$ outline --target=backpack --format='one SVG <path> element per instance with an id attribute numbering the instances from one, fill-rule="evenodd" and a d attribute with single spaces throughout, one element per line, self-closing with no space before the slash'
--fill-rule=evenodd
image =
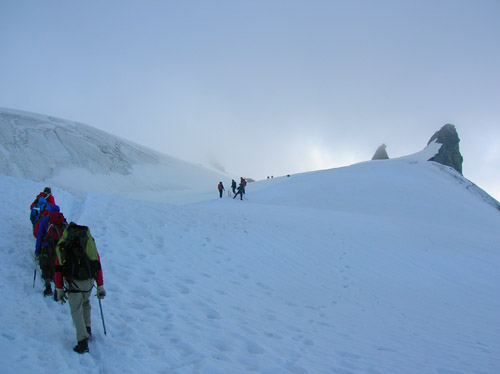
<path id="1" fill-rule="evenodd" d="M 61 238 L 65 229 L 67 228 L 67 223 L 65 219 L 63 214 L 59 212 L 52 212 L 49 217 L 49 224 L 46 235 L 44 236 L 43 241 L 48 242 L 50 247 L 55 247 L 55 246 Z"/>
<path id="2" fill-rule="evenodd" d="M 47 202 L 45 197 L 40 197 L 36 199 L 30 213 L 30 220 L 33 225 L 34 225 L 39 221 L 41 220 L 42 216 L 42 212 L 46 210 L 47 208 Z"/>
<path id="3" fill-rule="evenodd" d="M 73 222 L 71 222 L 64 231 L 62 236 L 56 246 L 56 251 L 59 261 L 62 266 L 62 277 L 80 280 L 93 279 L 100 268 L 100 263 L 98 259 L 97 251 L 94 240 L 91 235 L 88 227 L 79 225 Z"/>

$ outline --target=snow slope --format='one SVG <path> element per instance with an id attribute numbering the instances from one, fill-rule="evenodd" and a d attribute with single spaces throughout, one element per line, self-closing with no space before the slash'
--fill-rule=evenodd
<path id="1" fill-rule="evenodd" d="M 89 193 L 83 198 L 53 185 L 54 197 L 69 220 L 90 226 L 101 255 L 107 296 L 102 303 L 108 335 L 104 336 L 96 298 L 92 297 L 94 339 L 90 344 L 90 353 L 80 356 L 71 351 L 76 339 L 68 307 L 43 297 L 40 278 L 33 289 L 33 242 L 27 207 L 46 184 L 0 175 L 2 212 L 0 216 L 0 289 L 1 293 L 0 372 L 5 373 L 273 373 L 381 373 L 447 374 L 498 373 L 500 366 L 500 212 L 466 187 L 468 182 L 456 173 L 436 163 L 407 159 L 368 162 L 347 167 L 248 184 L 246 200 L 208 198 L 203 193 L 192 199 L 199 202 L 180 206 L 134 200 L 109 194 Z"/>
<path id="2" fill-rule="evenodd" d="M 176 204 L 189 202 L 195 197 L 203 196 L 202 192 L 214 191 L 220 180 L 229 178 L 226 175 L 165 155 L 84 124 L 43 115 L 4 108 L 0 108 L 0 174 L 38 181 L 43 181 L 47 184 L 57 185 L 84 199 L 88 192 L 116 195 L 129 198 L 167 202 Z"/>

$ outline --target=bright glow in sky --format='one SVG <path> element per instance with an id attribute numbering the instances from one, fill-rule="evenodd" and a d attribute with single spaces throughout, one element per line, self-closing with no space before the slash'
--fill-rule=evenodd
<path id="1" fill-rule="evenodd" d="M 460 137 L 464 176 L 500 200 L 500 2 L 496 0 L 462 0 L 306 1 L 283 0 L 265 1 L 136 1 L 118 0 L 74 2 L 46 0 L 0 2 L 0 106 L 50 115 L 81 122 L 185 160 L 212 166 L 219 165 L 231 174 L 257 179 L 348 164 L 371 159 L 378 146 L 385 142 L 390 158 L 413 153 L 423 149 L 432 135 L 446 123 L 455 124 Z"/>

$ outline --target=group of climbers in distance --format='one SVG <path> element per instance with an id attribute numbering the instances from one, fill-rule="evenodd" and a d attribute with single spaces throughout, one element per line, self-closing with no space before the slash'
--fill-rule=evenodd
<path id="1" fill-rule="evenodd" d="M 73 222 L 68 224 L 58 205 L 56 205 L 50 187 L 46 187 L 36 198 L 30 206 L 30 219 L 33 226 L 33 234 L 36 239 L 35 248 L 35 259 L 39 265 L 44 283 L 43 296 L 54 296 L 54 300 L 64 304 L 67 299 L 70 309 L 72 318 L 76 331 L 77 345 L 72 349 L 79 354 L 89 352 L 88 343 L 92 336 L 91 327 L 91 313 L 90 296 L 95 281 L 97 285 L 97 298 L 102 299 L 107 295 L 103 285 L 103 275 L 99 255 L 93 238 L 88 227 L 79 225 Z M 52 290 L 51 282 L 55 283 L 55 294 Z M 36 278 L 36 271 L 35 269 L 34 286 Z"/>
<path id="2" fill-rule="evenodd" d="M 236 182 L 233 178 L 232 180 L 231 187 L 233 194 L 233 199 L 237 197 L 236 196 L 240 195 L 240 200 L 243 200 L 243 194 L 245 194 L 245 189 L 247 182 L 245 178 L 241 177 L 240 180 L 238 187 L 236 187 Z M 221 181 L 218 185 L 219 197 L 222 198 L 223 194 L 223 192 L 225 189 Z"/>

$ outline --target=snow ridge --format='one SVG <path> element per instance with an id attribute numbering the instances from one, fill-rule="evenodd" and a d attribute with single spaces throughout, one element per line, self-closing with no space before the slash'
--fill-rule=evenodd
<path id="1" fill-rule="evenodd" d="M 142 146 L 83 124 L 42 115 L 0 108 L 0 174 L 58 185 L 83 198 L 88 192 L 115 194 L 125 197 L 170 202 L 190 202 L 189 192 L 211 191 L 225 175 L 151 150 Z M 79 185 L 68 181 L 76 178 L 80 181 Z"/>

